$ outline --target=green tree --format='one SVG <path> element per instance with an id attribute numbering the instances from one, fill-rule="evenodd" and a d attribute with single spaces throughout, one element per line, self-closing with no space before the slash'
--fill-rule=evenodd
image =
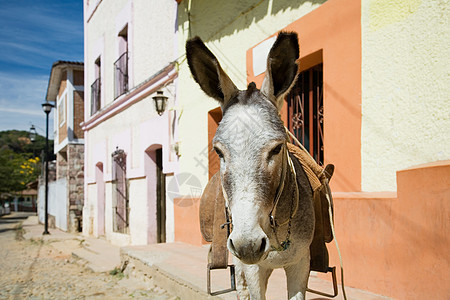
<path id="1" fill-rule="evenodd" d="M 20 166 L 23 161 L 22 157 L 18 154 L 9 149 L 0 149 L 0 193 L 9 193 L 19 191 L 24 189 L 25 187 L 21 182 L 22 179 L 20 175 Z"/>
<path id="2" fill-rule="evenodd" d="M 0 132 L 0 194 L 17 192 L 26 189 L 27 184 L 36 180 L 40 173 L 42 163 L 39 157 L 45 148 L 45 138 L 39 135 L 36 136 L 35 142 L 31 142 L 28 131 L 9 130 Z M 53 154 L 53 141 L 49 140 L 49 152 Z M 50 155 L 50 160 L 54 160 L 54 155 Z"/>

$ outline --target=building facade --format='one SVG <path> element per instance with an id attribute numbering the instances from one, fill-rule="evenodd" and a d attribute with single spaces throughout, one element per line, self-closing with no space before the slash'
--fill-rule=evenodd
<path id="1" fill-rule="evenodd" d="M 331 183 L 334 199 L 336 228 L 346 268 L 346 281 L 348 285 L 396 298 L 413 299 L 423 298 L 431 290 L 443 298 L 450 292 L 442 278 L 449 266 L 445 248 L 449 241 L 440 234 L 450 228 L 446 214 L 449 210 L 448 184 L 450 152 L 449 81 L 446 49 L 448 42 L 448 10 L 437 1 L 338 0 L 298 1 L 279 0 L 219 1 L 190 0 L 166 1 L 122 0 L 84 0 L 85 50 L 85 112 L 83 125 L 85 146 L 85 201 L 83 209 L 83 231 L 85 235 L 102 236 L 118 245 L 136 245 L 175 241 L 201 245 L 205 243 L 201 237 L 198 212 L 201 190 L 219 167 L 217 158 L 211 150 L 211 142 L 221 118 L 219 105 L 204 94 L 193 80 L 185 59 L 185 43 L 190 37 L 201 36 L 238 88 L 243 89 L 253 80 L 259 88 L 263 79 L 267 54 L 280 30 L 297 31 L 300 40 L 299 79 L 285 102 L 281 115 L 286 127 L 294 133 L 321 164 L 335 164 L 336 170 Z M 168 97 L 166 108 L 158 113 L 154 103 L 158 96 Z M 337 252 L 329 246 L 332 265 L 338 265 Z M 432 272 L 418 274 L 413 270 L 431 268 Z"/>
<path id="2" fill-rule="evenodd" d="M 103 237 L 117 245 L 140 245 L 174 240 L 174 219 L 172 199 L 167 190 L 173 175 L 178 172 L 177 139 L 177 124 L 180 113 L 177 108 L 176 90 L 177 74 L 175 38 L 174 30 L 176 22 L 177 3 L 173 1 L 117 0 L 84 0 L 85 51 L 86 75 L 85 114 L 83 128 L 85 135 L 85 205 L 83 211 L 83 234 Z M 154 97 L 167 97 L 165 110 L 157 112 Z"/>
<path id="3" fill-rule="evenodd" d="M 284 104 L 282 118 L 286 125 L 304 144 L 318 161 L 324 164 L 333 163 L 336 168 L 331 184 L 335 203 L 335 224 L 346 267 L 346 284 L 402 300 L 424 298 L 433 289 L 436 298 L 445 297 L 450 291 L 441 281 L 446 275 L 442 268 L 433 268 L 432 277 L 419 275 L 411 268 L 450 265 L 438 253 L 445 250 L 440 241 L 442 228 L 449 229 L 450 223 L 441 213 L 449 211 L 448 183 L 441 180 L 426 184 L 429 174 L 444 174 L 449 179 L 450 119 L 448 61 L 448 10 L 437 1 L 377 1 L 343 0 L 313 1 L 230 1 L 222 2 L 188 0 L 179 2 L 177 36 L 180 53 L 189 37 L 200 36 L 220 62 L 222 67 L 239 89 L 244 89 L 251 82 L 261 85 L 266 67 L 266 56 L 279 30 L 296 31 L 300 40 L 299 79 Z M 179 70 L 178 101 L 183 110 L 179 130 L 181 160 L 179 164 L 179 172 L 189 172 L 205 186 L 209 177 L 218 170 L 217 156 L 211 150 L 211 142 L 221 118 L 219 105 L 203 93 L 193 79 L 186 63 L 181 59 Z M 198 224 L 198 198 L 191 198 L 189 206 L 175 202 L 177 240 L 198 244 L 202 243 L 199 231 L 183 231 L 183 224 Z M 337 252 L 329 246 L 332 263 L 338 265 Z M 413 188 L 424 192 L 410 193 Z M 421 239 L 410 239 L 417 234 Z M 425 260 L 416 259 L 425 255 Z"/>
<path id="4" fill-rule="evenodd" d="M 49 184 L 49 217 L 57 228 L 72 232 L 81 231 L 82 225 L 82 213 L 84 201 L 84 134 L 80 126 L 84 117 L 84 64 L 79 62 L 57 61 L 52 67 L 47 90 L 46 100 L 54 104 L 54 152 L 56 156 L 56 180 Z M 41 184 L 39 190 L 39 208 L 44 209 L 45 186 Z M 44 218 L 44 213 L 39 213 L 40 219 Z"/>

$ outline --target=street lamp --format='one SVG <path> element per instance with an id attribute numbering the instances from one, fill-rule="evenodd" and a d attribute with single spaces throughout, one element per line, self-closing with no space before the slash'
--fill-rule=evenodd
<path id="1" fill-rule="evenodd" d="M 43 234 L 43 235 L 47 235 L 50 234 L 48 230 L 48 161 L 49 157 L 48 148 L 48 140 L 49 114 L 54 106 L 54 105 L 48 102 L 46 102 L 42 104 L 43 111 L 45 112 L 46 116 L 46 137 L 45 158 L 45 228 Z"/>
<path id="2" fill-rule="evenodd" d="M 155 107 L 157 112 L 160 116 L 164 113 L 166 106 L 166 104 L 168 97 L 163 95 L 163 91 L 157 91 L 157 95 L 153 97 L 152 97 L 155 103 Z"/>
<path id="3" fill-rule="evenodd" d="M 31 125 L 29 133 L 29 135 L 31 142 L 35 142 L 37 133 L 34 125 Z"/>
<path id="4" fill-rule="evenodd" d="M 34 145 L 33 145 L 36 140 L 37 133 L 35 128 L 34 125 L 31 125 L 29 132 L 29 136 L 31 143 L 32 141 L 33 153 L 33 160 L 35 157 L 35 149 Z"/>

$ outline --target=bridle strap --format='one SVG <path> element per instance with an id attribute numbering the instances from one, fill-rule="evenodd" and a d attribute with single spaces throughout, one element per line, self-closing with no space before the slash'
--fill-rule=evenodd
<path id="1" fill-rule="evenodd" d="M 274 204 L 271 211 L 270 210 L 269 217 L 270 223 L 273 228 L 281 226 L 288 224 L 291 219 L 296 215 L 298 209 L 299 203 L 299 193 L 297 184 L 295 167 L 287 149 L 286 143 L 284 144 L 283 151 L 283 156 L 284 158 L 285 155 L 286 159 L 283 158 L 282 170 L 282 175 L 279 186 L 277 189 L 277 193 L 274 200 Z M 295 194 L 293 201 L 295 201 L 295 209 L 291 210 L 289 218 L 285 221 L 278 224 L 275 220 L 276 211 L 279 201 L 284 190 L 285 185 L 286 175 L 288 171 L 287 164 L 289 168 L 294 176 Z"/>

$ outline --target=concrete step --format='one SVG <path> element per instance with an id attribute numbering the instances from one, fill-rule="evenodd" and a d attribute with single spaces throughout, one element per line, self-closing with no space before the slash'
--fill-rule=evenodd
<path id="1" fill-rule="evenodd" d="M 161 244 L 142 246 L 130 246 L 121 248 L 121 255 L 122 263 L 128 262 L 128 272 L 133 272 L 150 277 L 154 280 L 155 284 L 175 295 L 179 295 L 183 299 L 191 300 L 202 299 L 236 299 L 236 292 L 232 292 L 212 297 L 207 294 L 206 290 L 206 273 L 208 246 L 198 247 L 182 243 L 169 243 L 165 244 Z M 269 279 L 268 289 L 266 295 L 267 299 L 287 299 L 286 282 L 286 278 L 283 269 L 278 269 L 274 271 Z M 226 289 L 230 287 L 229 270 L 214 270 L 212 273 L 212 290 L 214 291 Z M 385 300 L 389 298 L 349 287 L 345 287 L 346 291 L 347 299 L 374 300 Z M 327 293 L 332 293 L 332 283 L 322 279 L 312 274 L 309 280 L 309 288 Z M 331 299 L 329 298 L 308 292 L 306 296 L 307 300 Z M 333 299 L 344 300 L 341 288 L 339 287 L 339 295 Z"/>
<path id="2" fill-rule="evenodd" d="M 76 236 L 80 244 L 80 248 L 76 249 L 72 251 L 72 255 L 77 258 L 83 260 L 87 262 L 86 266 L 90 269 L 95 272 L 108 272 L 116 268 L 119 268 L 121 263 L 120 258 L 120 248 L 111 244 L 105 240 L 102 239 L 88 238 L 81 236 Z"/>

